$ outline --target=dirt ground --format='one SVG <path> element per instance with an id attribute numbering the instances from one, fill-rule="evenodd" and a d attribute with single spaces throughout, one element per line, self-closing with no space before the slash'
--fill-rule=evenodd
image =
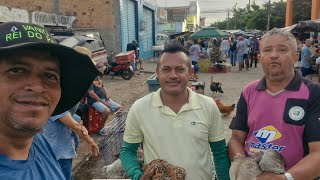
<path id="1" fill-rule="evenodd" d="M 220 99 L 222 103 L 227 105 L 236 104 L 238 100 L 242 90 L 245 86 L 247 84 L 255 80 L 259 79 L 264 75 L 259 63 L 257 68 L 251 68 L 247 71 L 237 72 L 237 67 L 232 67 L 230 72 L 226 73 L 217 73 L 213 74 L 207 73 L 200 73 L 198 81 L 202 81 L 205 82 L 205 95 L 211 97 L 214 99 Z M 153 73 L 144 73 L 127 81 L 117 77 L 112 81 L 109 77 L 103 78 L 107 87 L 106 89 L 113 100 L 121 104 L 125 109 L 129 109 L 133 102 L 144 95 L 148 90 L 147 84 L 142 85 Z M 101 179 L 107 177 L 102 171 L 102 169 L 105 164 L 102 153 L 98 158 L 88 158 L 84 162 L 83 160 L 88 152 L 85 148 L 83 143 L 81 143 L 78 153 L 78 157 L 74 161 L 74 168 L 75 180 Z M 214 81 L 222 83 L 223 94 L 217 93 L 213 95 L 209 88 L 210 84 L 210 78 L 212 75 Z M 233 112 L 229 117 L 221 117 L 224 123 L 224 127 L 227 132 L 227 140 L 230 138 L 231 132 L 228 128 L 232 118 L 236 114 Z M 145 68 L 149 71 L 155 71 L 155 63 L 151 61 L 151 62 L 145 64 Z M 93 135 L 94 139 L 99 142 L 101 138 L 97 135 Z M 313 80 L 317 79 L 314 75 Z"/>

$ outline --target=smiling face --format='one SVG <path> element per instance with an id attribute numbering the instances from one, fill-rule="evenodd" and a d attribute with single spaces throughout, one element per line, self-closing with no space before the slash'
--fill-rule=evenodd
<path id="1" fill-rule="evenodd" d="M 186 54 L 182 52 L 171 53 L 167 52 L 162 55 L 156 72 L 159 79 L 162 94 L 172 96 L 178 96 L 180 93 L 185 92 L 188 85 L 188 82 L 191 76 L 191 69 L 190 62 L 188 62 L 188 58 Z"/>
<path id="2" fill-rule="evenodd" d="M 34 52 L 28 51 L 24 51 L 0 57 L 0 102 L 1 106 L 0 111 L 0 131 L 5 132 L 17 133 L 24 135 L 32 135 L 38 132 L 45 124 L 53 112 L 59 101 L 61 94 L 59 65 L 58 64 L 58 60 L 50 56 L 49 53 Z"/>
<path id="3" fill-rule="evenodd" d="M 294 76 L 294 64 L 298 59 L 297 47 L 295 42 L 284 35 L 274 34 L 262 40 L 260 46 L 261 52 L 260 50 L 259 60 L 265 73 L 267 79 L 271 81 L 277 82 L 281 82 L 286 81 Z"/>

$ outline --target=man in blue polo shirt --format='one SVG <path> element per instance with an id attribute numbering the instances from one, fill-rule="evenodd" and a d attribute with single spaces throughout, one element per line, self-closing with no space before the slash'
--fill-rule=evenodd
<path id="1" fill-rule="evenodd" d="M 301 52 L 301 69 L 302 75 L 303 77 L 307 76 L 307 75 L 312 73 L 312 54 L 310 48 L 312 41 L 309 39 L 308 38 L 305 42 L 305 44 L 302 49 Z"/>
<path id="2" fill-rule="evenodd" d="M 1 106 L 0 115 L 0 180 L 14 180 L 18 179 L 29 180 L 65 180 L 63 173 L 49 144 L 43 135 L 39 133 L 51 115 L 56 115 L 66 111 L 76 104 L 84 95 L 95 77 L 100 74 L 88 56 L 80 54 L 73 49 L 55 43 L 49 32 L 39 26 L 34 24 L 15 22 L 8 22 L 0 25 L 0 102 Z"/>
<path id="3" fill-rule="evenodd" d="M 260 80 L 251 83 L 245 87 L 240 97 L 237 107 L 237 113 L 230 125 L 230 129 L 232 129 L 232 136 L 228 144 L 229 150 L 229 156 L 232 161 L 235 156 L 242 157 L 250 156 L 256 152 L 271 149 L 278 151 L 284 158 L 286 162 L 286 173 L 280 174 L 265 172 L 258 177 L 258 179 L 270 179 L 275 180 L 286 179 L 290 180 L 297 179 L 313 179 L 320 176 L 320 120 L 320 86 L 306 79 L 302 78 L 300 71 L 295 71 L 293 65 L 298 59 L 296 39 L 291 33 L 278 29 L 273 29 L 262 37 L 259 59 L 265 73 L 265 77 Z"/>

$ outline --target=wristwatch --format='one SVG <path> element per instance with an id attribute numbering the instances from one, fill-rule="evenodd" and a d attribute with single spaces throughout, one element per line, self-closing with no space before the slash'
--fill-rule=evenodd
<path id="1" fill-rule="evenodd" d="M 285 172 L 284 175 L 285 176 L 287 180 L 294 180 L 293 176 L 289 173 L 287 172 Z"/>

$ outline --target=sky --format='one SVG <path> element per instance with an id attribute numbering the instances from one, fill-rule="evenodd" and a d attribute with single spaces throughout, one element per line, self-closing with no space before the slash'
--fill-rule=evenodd
<path id="1" fill-rule="evenodd" d="M 224 20 L 227 18 L 228 10 L 229 8 L 230 12 L 230 17 L 232 17 L 232 9 L 235 5 L 237 3 L 236 7 L 239 8 L 244 8 L 249 2 L 249 0 L 198 0 L 200 8 L 200 16 L 202 17 L 206 17 L 206 25 L 209 25 L 215 21 Z M 190 1 L 191 0 L 157 0 L 159 6 L 162 7 L 169 7 L 184 6 L 188 6 Z M 250 0 L 251 4 L 254 1 L 257 5 L 261 5 L 268 2 L 268 0 L 254 0 Z M 277 1 L 281 1 L 279 0 L 271 0 L 271 3 Z"/>

